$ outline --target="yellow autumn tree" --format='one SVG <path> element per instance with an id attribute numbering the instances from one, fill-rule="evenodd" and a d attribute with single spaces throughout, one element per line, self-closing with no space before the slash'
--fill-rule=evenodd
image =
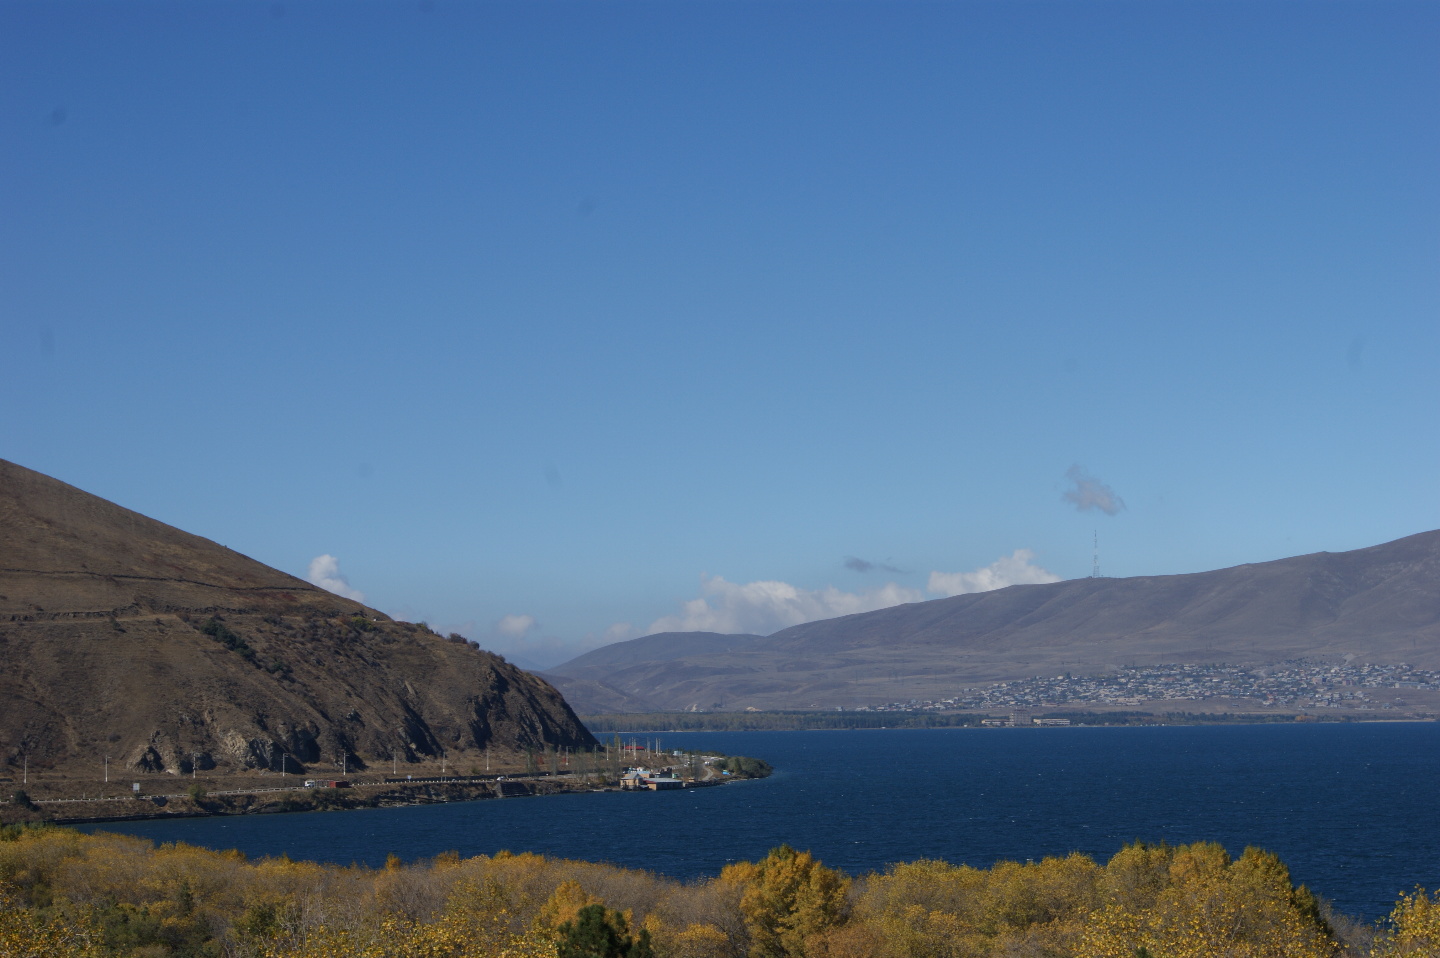
<path id="1" fill-rule="evenodd" d="M 885 873 L 867 877 L 851 923 L 869 928 L 875 941 L 870 953 L 877 958 L 979 958 L 993 954 L 1070 955 L 1087 918 L 1099 902 L 1097 883 L 1101 869 L 1087 856 L 1075 854 L 1062 858 L 1047 858 L 1038 863 L 1002 862 L 987 870 L 926 860 L 889 866 Z M 835 948 L 847 939 L 835 938 Z"/>
<path id="2" fill-rule="evenodd" d="M 1340 947 L 1308 906 L 1312 900 L 1291 885 L 1288 872 L 1271 854 L 1252 848 L 1233 861 L 1221 846 L 1211 843 L 1198 843 L 1169 851 L 1168 881 L 1148 905 L 1142 902 L 1112 902 L 1091 916 L 1078 948 L 1077 958 L 1133 958 L 1140 954 L 1178 958 L 1335 958 Z M 1153 865 L 1168 855 L 1163 853 L 1127 857 L 1120 864 L 1134 875 L 1136 862 Z"/>
<path id="3" fill-rule="evenodd" d="M 397 914 L 383 915 L 378 921 L 361 924 L 332 924 L 323 922 L 307 929 L 303 935 L 259 944 L 254 950 L 258 958 L 554 958 L 554 936 L 547 929 L 527 928 L 514 903 L 497 883 L 462 880 L 442 911 L 428 922 Z"/>
<path id="4" fill-rule="evenodd" d="M 34 909 L 23 907 L 13 895 L 0 885 L 0 954 L 10 958 L 99 958 L 103 954 L 94 925 L 82 915 L 59 913 L 53 910 L 43 916 Z"/>
<path id="5" fill-rule="evenodd" d="M 845 922 L 848 912 L 847 896 L 850 880 L 837 871 L 824 867 L 807 852 L 798 852 L 786 844 L 771 851 L 760 863 L 741 862 L 725 867 L 719 880 L 743 886 L 740 908 L 750 940 L 749 955 L 753 958 L 806 958 L 806 940 Z"/>
<path id="6" fill-rule="evenodd" d="M 559 884 L 536 916 L 535 926 L 555 931 L 563 924 L 576 921 L 581 910 L 586 906 L 604 903 L 599 898 L 586 892 L 577 880 L 567 879 Z"/>
<path id="7" fill-rule="evenodd" d="M 665 937 L 664 954 L 669 958 L 727 958 L 732 953 L 730 940 L 721 929 L 711 923 L 692 923 L 684 928 L 674 932 Z"/>
<path id="8" fill-rule="evenodd" d="M 986 952 L 988 939 L 976 931 L 973 910 L 983 899 L 988 873 L 931 859 L 890 865 L 883 874 L 869 876 L 856 907 L 854 922 L 869 931 L 876 958 L 969 958 Z M 832 951 L 841 945 L 835 940 Z"/>
<path id="9" fill-rule="evenodd" d="M 1389 932 L 1371 952 L 1372 958 L 1437 958 L 1440 954 L 1440 889 L 1431 897 L 1421 889 L 1402 896 L 1388 918 Z"/>

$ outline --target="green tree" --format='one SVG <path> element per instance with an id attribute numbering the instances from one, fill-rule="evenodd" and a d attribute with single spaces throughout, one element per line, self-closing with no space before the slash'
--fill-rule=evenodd
<path id="1" fill-rule="evenodd" d="M 637 937 L 630 936 L 625 916 L 617 911 L 609 911 L 601 904 L 592 904 L 581 908 L 575 921 L 563 923 L 558 930 L 560 937 L 557 947 L 557 958 L 654 958 L 648 930 L 642 929 Z"/>

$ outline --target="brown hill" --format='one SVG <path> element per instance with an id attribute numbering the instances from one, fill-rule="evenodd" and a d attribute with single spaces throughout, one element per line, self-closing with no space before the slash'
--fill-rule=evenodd
<path id="1" fill-rule="evenodd" d="M 379 761 L 418 761 L 493 747 L 512 750 L 594 745 L 594 740 L 552 686 L 461 640 L 447 639 L 326 591 L 211 542 L 128 510 L 28 469 L 0 460 L 0 680 L 0 760 L 14 767 L 26 755 L 32 769 L 112 760 L 146 770 L 280 768 L 347 761 L 351 769 Z"/>
<path id="2" fill-rule="evenodd" d="M 820 708 L 953 695 L 960 687 L 1061 672 L 1096 675 L 1129 665 L 1188 664 L 1268 665 L 1303 658 L 1328 658 L 1440 668 L 1440 530 L 1353 552 L 1316 554 L 1196 574 L 1115 579 L 1091 578 L 1010 588 L 912 604 L 795 626 L 761 639 L 737 635 L 729 648 L 714 635 L 695 640 L 652 635 L 594 651 L 550 670 L 561 689 L 582 681 L 602 684 L 662 708 Z M 584 687 L 576 684 L 578 709 L 590 711 Z"/>

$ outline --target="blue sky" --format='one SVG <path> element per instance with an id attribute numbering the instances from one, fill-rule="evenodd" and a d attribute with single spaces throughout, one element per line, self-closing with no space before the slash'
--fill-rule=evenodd
<path id="1" fill-rule="evenodd" d="M 435 3 L 4 3 L 0 19 L 0 455 L 305 577 L 345 580 L 372 605 L 546 665 L 610 639 L 668 627 L 769 631 L 797 620 L 1016 582 L 1089 575 L 1096 531 L 1106 575 L 1179 573 L 1374 544 L 1440 526 L 1440 58 L 1440 7 L 1432 3 Z"/>

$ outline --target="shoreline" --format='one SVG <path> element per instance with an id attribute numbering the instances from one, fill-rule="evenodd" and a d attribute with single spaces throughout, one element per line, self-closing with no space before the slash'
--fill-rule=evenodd
<path id="1" fill-rule="evenodd" d="M 348 810 L 364 808 L 389 808 L 579 793 L 625 791 L 619 785 L 545 776 L 523 779 L 508 776 L 502 779 L 438 778 L 421 780 L 357 781 L 343 788 L 297 786 L 292 788 L 239 791 L 193 796 L 187 793 L 144 795 L 120 798 L 74 799 L 39 799 L 26 814 L 16 814 L 13 802 L 0 802 L 0 824 L 46 824 L 64 827 L 110 823 Z M 46 815 L 46 806 L 69 805 L 77 812 L 116 811 L 111 814 Z M 715 778 L 686 783 L 685 789 L 715 787 L 744 778 Z"/>
<path id="2" fill-rule="evenodd" d="M 619 734 L 722 734 L 764 732 L 788 733 L 878 731 L 977 731 L 993 732 L 998 730 L 1029 729 L 1123 729 L 1156 728 L 1288 726 L 1293 725 L 1330 725 L 1436 724 L 1440 719 L 1428 717 L 1381 719 L 1357 721 L 1328 719 L 1320 720 L 1299 719 L 1291 721 L 1149 722 L 1128 724 L 1116 723 L 1073 723 L 1062 726 L 1018 726 L 1010 725 L 988 726 L 962 725 L 904 725 L 798 728 L 763 728 L 759 727 L 739 728 L 694 728 L 658 727 L 627 729 Z"/>
<path id="3" fill-rule="evenodd" d="M 988 725 L 974 719 L 977 713 L 892 712 L 889 722 L 846 721 L 856 714 L 798 711 L 774 713 L 656 713 L 656 720 L 669 721 L 682 714 L 695 724 L 658 726 L 643 724 L 648 713 L 612 713 L 581 716 L 581 720 L 596 736 L 699 733 L 776 732 L 910 730 L 993 730 L 1001 728 L 1138 728 L 1206 726 L 1424 724 L 1440 721 L 1434 713 L 1373 717 L 1346 713 L 1335 714 L 1242 712 L 1198 713 L 1115 713 L 1115 719 L 1106 722 L 1106 712 L 1079 716 L 1072 712 L 1029 710 L 1024 714 L 1035 722 L 1018 724 L 992 717 Z M 1068 719 L 1065 723 L 1039 722 L 1052 717 Z"/>

